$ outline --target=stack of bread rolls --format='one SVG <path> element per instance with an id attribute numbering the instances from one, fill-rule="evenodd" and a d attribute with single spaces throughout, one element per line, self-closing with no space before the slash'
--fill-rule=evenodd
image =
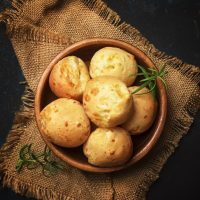
<path id="1" fill-rule="evenodd" d="M 40 113 L 40 119 L 42 130 L 48 140 L 57 145 L 67 148 L 74 148 L 82 145 L 84 154 L 88 158 L 88 162 L 93 165 L 101 167 L 109 167 L 122 165 L 128 161 L 133 155 L 134 139 L 131 135 L 138 135 L 143 133 L 150 128 L 156 115 L 157 103 L 148 88 L 144 88 L 135 94 L 131 94 L 138 86 L 133 85 L 136 79 L 138 70 L 137 63 L 133 55 L 121 49 L 114 47 L 106 47 L 97 51 L 93 56 L 88 67 L 82 59 L 75 56 L 68 56 L 59 61 L 53 68 L 50 74 L 49 81 L 49 85 L 52 91 L 58 98 L 46 106 Z"/>

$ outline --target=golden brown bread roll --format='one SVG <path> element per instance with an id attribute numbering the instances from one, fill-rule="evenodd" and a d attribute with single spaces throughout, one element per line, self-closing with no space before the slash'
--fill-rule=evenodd
<path id="1" fill-rule="evenodd" d="M 92 132 L 87 141 L 84 145 L 83 147 L 83 151 L 85 155 L 88 159 L 88 162 L 91 164 L 102 167 L 108 167 L 121 165 L 128 161 L 130 158 L 132 154 L 133 150 L 133 146 L 130 134 L 122 128 L 117 127 L 115 128 L 98 128 L 94 131 Z"/>
<path id="2" fill-rule="evenodd" d="M 133 55 L 119 48 L 113 47 L 106 47 L 97 51 L 94 55 L 91 60 L 90 67 L 89 71 L 92 78 L 94 78 L 100 76 L 113 76 L 119 79 L 125 83 L 128 86 L 132 85 L 136 78 L 136 75 L 138 70 L 136 61 Z"/>
<path id="3" fill-rule="evenodd" d="M 153 96 L 151 92 L 149 92 L 149 89 L 145 88 L 144 88 L 135 94 L 132 94 L 133 103 L 133 107 L 132 112 L 129 118 L 122 126 L 124 128 L 128 131 L 133 135 L 141 134 L 142 133 L 149 129 L 151 125 L 152 125 L 156 115 L 157 106 L 157 102 L 155 98 Z M 138 88 L 140 86 L 132 86 L 134 87 L 130 87 L 129 90 L 131 92 Z M 147 94 L 142 94 L 142 93 L 146 93 Z"/>
<path id="4" fill-rule="evenodd" d="M 43 133 L 46 135 L 47 139 L 53 143 L 63 147 L 76 147 L 82 145 L 87 139 L 90 134 L 90 122 L 84 111 L 83 107 L 81 105 L 78 101 L 71 99 L 64 98 L 60 98 L 48 104 L 41 112 L 40 115 L 40 120 Z"/>
<path id="5" fill-rule="evenodd" d="M 102 77 L 97 77 L 87 82 L 86 88 L 83 95 L 83 105 L 86 113 L 89 117 L 93 123 L 100 127 L 114 127 L 126 121 L 129 116 L 131 110 L 132 104 L 132 99 L 127 87 L 123 82 L 118 79 L 114 77 L 106 76 L 100 76 Z"/>
<path id="6" fill-rule="evenodd" d="M 65 97 L 72 98 L 77 100 L 81 100 L 83 92 L 88 81 L 90 79 L 89 74 L 87 67 L 83 61 L 79 58 L 75 56 L 68 56 L 59 61 L 53 68 L 50 74 L 49 80 L 49 84 L 51 89 L 56 96 L 61 97 Z"/>

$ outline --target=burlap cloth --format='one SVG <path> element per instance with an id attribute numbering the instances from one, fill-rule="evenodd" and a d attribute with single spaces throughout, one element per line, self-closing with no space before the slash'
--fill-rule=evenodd
<path id="1" fill-rule="evenodd" d="M 119 16 L 105 5 L 102 1 L 98 0 L 25 0 L 14 0 L 12 4 L 12 8 L 6 10 L 0 14 L 0 20 L 6 23 L 8 33 L 29 87 L 22 98 L 23 104 L 21 111 L 17 113 L 13 127 L 0 153 L 0 168 L 3 185 L 10 187 L 18 193 L 40 199 L 56 199 L 99 200 L 116 199 L 121 200 L 136 199 L 145 199 L 146 192 L 150 186 L 159 176 L 159 172 L 169 156 L 172 154 L 180 139 L 188 130 L 199 107 L 200 97 L 198 83 L 200 80 L 200 73 L 198 68 L 191 65 L 185 64 L 180 60 L 166 55 L 158 50 L 151 44 L 133 27 L 121 21 Z M 56 176 L 46 177 L 41 174 L 41 169 L 29 170 L 25 170 L 18 174 L 15 170 L 15 165 L 18 155 L 19 148 L 26 143 L 32 143 L 37 151 L 41 151 L 45 146 L 37 130 L 33 114 L 34 92 L 40 77 L 52 58 L 71 43 L 90 37 L 102 37 L 113 38 L 123 40 L 137 47 L 147 54 L 155 63 L 158 67 L 165 64 L 168 74 L 166 78 L 168 86 L 168 113 L 166 125 L 163 134 L 156 146 L 147 157 L 135 165 L 125 170 L 116 173 L 108 174 L 99 174 L 87 173 L 68 166 L 66 171 L 58 173 Z"/>

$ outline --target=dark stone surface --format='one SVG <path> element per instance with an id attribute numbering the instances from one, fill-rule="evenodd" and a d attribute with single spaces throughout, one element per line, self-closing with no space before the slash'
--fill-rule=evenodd
<path id="1" fill-rule="evenodd" d="M 124 20 L 131 24 L 141 31 L 143 35 L 149 39 L 156 47 L 170 55 L 177 56 L 186 62 L 200 66 L 200 0 L 165 0 L 161 1 L 157 0 L 124 0 L 120 1 L 112 0 L 106 0 L 109 6 L 118 12 Z M 200 112 L 195 118 L 195 120 L 188 134 L 181 140 L 180 145 L 168 161 L 161 172 L 160 177 L 152 186 L 147 196 L 147 200 L 177 200 L 200 199 L 199 186 L 200 170 L 199 154 L 200 156 Z M 24 86 L 18 83 L 24 79 L 11 44 L 5 33 L 5 25 L 0 23 L 0 78 L 1 82 L 0 87 L 0 143 L 1 146 L 4 142 L 7 134 L 12 124 L 14 116 L 14 112 L 18 110 L 20 105 L 20 98 L 24 90 Z M 4 189 L 0 188 L 0 199 L 9 200 L 15 199 L 20 200 L 28 199 L 16 194 L 9 189 Z M 1 0 L 0 5 L 0 10 L 9 3 L 3 4 Z"/>

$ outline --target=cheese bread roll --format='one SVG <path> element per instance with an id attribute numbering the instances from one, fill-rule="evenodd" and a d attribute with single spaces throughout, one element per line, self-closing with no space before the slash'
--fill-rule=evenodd
<path id="1" fill-rule="evenodd" d="M 133 55 L 119 48 L 111 47 L 106 47 L 101 49 L 95 53 L 91 60 L 89 71 L 92 78 L 100 76 L 113 76 L 119 79 L 125 83 L 128 86 L 132 85 L 136 78 L 136 75 L 138 71 L 137 64 L 135 59 Z"/>
<path id="2" fill-rule="evenodd" d="M 79 58 L 75 56 L 68 56 L 59 61 L 53 68 L 50 74 L 49 80 L 49 84 L 51 89 L 56 96 L 61 97 L 67 97 L 72 98 L 77 100 L 81 100 L 82 99 L 82 95 L 85 88 L 86 84 L 90 78 L 89 73 L 87 67 L 83 61 Z"/>
<path id="3" fill-rule="evenodd" d="M 151 125 L 152 125 L 156 115 L 157 107 L 157 102 L 148 88 L 144 88 L 135 94 L 132 94 L 133 103 L 133 107 L 132 112 L 129 118 L 123 125 L 123 127 L 133 135 L 141 134 L 142 133 L 149 129 Z M 140 86 L 132 86 L 134 87 L 130 87 L 129 90 L 131 92 L 138 88 Z"/>
<path id="4" fill-rule="evenodd" d="M 63 147 L 76 147 L 82 145 L 87 139 L 90 134 L 90 122 L 82 106 L 78 101 L 71 99 L 63 98 L 61 98 L 54 101 L 49 104 L 41 111 L 40 116 L 40 121 L 43 133 L 44 133 L 48 140 L 55 144 L 56 144 Z"/>
<path id="5" fill-rule="evenodd" d="M 88 158 L 88 162 L 91 164 L 102 167 L 108 167 L 121 165 L 125 163 L 129 160 L 132 155 L 133 150 L 133 146 L 132 142 L 131 137 L 128 132 L 121 128 L 117 127 L 115 128 L 98 128 L 93 132 L 92 132 L 87 141 L 84 145 L 83 148 L 84 155 Z"/>
<path id="6" fill-rule="evenodd" d="M 87 82 L 86 88 L 83 95 L 83 105 L 86 113 L 89 117 L 93 123 L 100 127 L 114 127 L 126 121 L 129 116 L 131 110 L 132 104 L 132 99 L 127 87 L 123 82 L 118 79 L 114 77 L 106 76 L 97 77 Z"/>

